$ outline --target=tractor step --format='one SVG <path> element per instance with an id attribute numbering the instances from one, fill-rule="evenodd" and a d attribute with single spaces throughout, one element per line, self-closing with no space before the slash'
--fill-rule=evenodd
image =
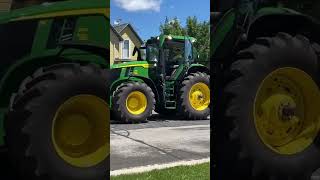
<path id="1" fill-rule="evenodd" d="M 166 100 L 168 100 L 169 102 L 170 98 L 174 97 L 175 92 L 174 91 L 174 86 L 170 85 L 171 87 L 166 88 L 165 90 L 165 94 Z"/>
<path id="2" fill-rule="evenodd" d="M 165 100 L 165 108 L 168 109 L 176 109 L 175 93 L 174 83 L 173 85 L 173 83 L 169 83 L 167 84 L 166 85 L 164 94 Z"/>
<path id="3" fill-rule="evenodd" d="M 176 109 L 176 101 L 166 101 L 165 104 L 165 108 L 168 109 Z"/>

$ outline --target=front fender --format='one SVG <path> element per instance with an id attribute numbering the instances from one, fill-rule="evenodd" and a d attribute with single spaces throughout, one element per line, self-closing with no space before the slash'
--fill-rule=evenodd
<path id="1" fill-rule="evenodd" d="M 210 72 L 209 68 L 203 65 L 199 64 L 195 64 L 193 65 L 192 65 L 188 68 L 187 73 L 188 74 L 196 72 L 204 72 L 209 75 L 210 73 Z"/>
<path id="2" fill-rule="evenodd" d="M 298 12 L 291 9 L 283 8 L 263 8 L 259 10 L 247 29 L 248 39 L 250 42 L 254 41 L 258 37 L 268 37 L 276 35 L 279 32 L 285 32 L 293 35 L 298 34 L 302 34 L 318 42 L 320 41 L 319 31 L 320 29 L 320 24 L 317 20 L 312 17 Z"/>
<path id="3" fill-rule="evenodd" d="M 69 51 L 66 50 L 63 54 L 59 54 L 59 49 L 51 50 L 45 51 L 39 55 L 34 56 L 32 55 L 20 60 L 16 63 L 10 66 L 0 81 L 0 96 L 1 98 L 0 103 L 0 107 L 7 108 L 10 100 L 11 94 L 17 91 L 19 87 L 21 82 L 27 77 L 33 74 L 38 68 L 55 64 L 71 62 L 74 63 L 85 64 L 94 63 L 99 65 L 103 68 L 107 68 L 110 66 L 106 62 L 104 58 L 103 58 L 98 55 L 88 53 L 84 53 L 79 55 L 79 50 L 76 54 L 74 49 Z"/>
<path id="4" fill-rule="evenodd" d="M 156 86 L 152 80 L 148 78 L 141 76 L 137 76 L 133 75 L 125 78 L 120 78 L 112 83 L 110 87 L 110 100 L 109 102 L 112 108 L 112 97 L 113 93 L 120 84 L 127 82 L 132 82 L 137 81 L 146 83 L 153 91 L 156 97 L 155 96 L 157 103 L 160 97 L 157 89 Z"/>

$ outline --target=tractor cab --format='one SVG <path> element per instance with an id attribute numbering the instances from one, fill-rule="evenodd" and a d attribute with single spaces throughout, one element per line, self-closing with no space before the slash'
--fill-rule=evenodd
<path id="1" fill-rule="evenodd" d="M 196 41 L 195 38 L 183 36 L 159 35 L 161 36 L 151 38 L 139 49 L 138 60 L 142 60 L 147 61 L 152 64 L 153 63 L 157 70 L 156 74 L 157 74 L 161 77 L 163 81 L 176 80 L 177 76 L 178 69 L 182 70 L 188 67 L 195 60 L 194 56 L 197 57 L 196 53 L 194 50 L 192 43 Z"/>
<path id="2" fill-rule="evenodd" d="M 146 61 L 150 64 L 153 64 L 152 68 L 149 71 L 150 75 L 149 77 L 155 82 L 160 82 L 156 84 L 159 92 L 162 92 L 163 96 L 161 99 L 165 105 L 165 108 L 170 109 L 176 109 L 176 94 L 175 89 L 179 88 L 179 81 L 183 80 L 185 74 L 190 67 L 195 62 L 197 55 L 196 51 L 193 47 L 193 43 L 197 40 L 195 38 L 186 36 L 161 35 L 157 37 L 153 37 L 146 42 L 143 46 L 135 50 L 139 52 L 138 55 L 138 60 Z"/>

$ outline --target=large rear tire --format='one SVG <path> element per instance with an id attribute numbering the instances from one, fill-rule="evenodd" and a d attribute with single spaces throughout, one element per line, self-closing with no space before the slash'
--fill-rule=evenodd
<path id="1" fill-rule="evenodd" d="M 108 97 L 106 81 L 104 71 L 94 65 L 82 66 L 75 64 L 60 64 L 47 67 L 41 68 L 26 80 L 22 83 L 17 96 L 13 96 L 13 103 L 7 119 L 5 123 L 6 129 L 6 143 L 8 146 L 10 159 L 18 170 L 22 179 L 75 180 L 104 180 L 107 176 L 107 172 L 109 168 L 109 135 L 108 135 L 110 119 L 109 107 L 106 101 Z"/>
<path id="2" fill-rule="evenodd" d="M 209 110 L 210 100 L 210 76 L 204 73 L 200 72 L 196 72 L 191 74 L 186 77 L 182 83 L 182 86 L 180 90 L 180 96 L 178 102 L 178 111 L 180 115 L 181 116 L 187 119 L 192 120 L 200 120 L 207 119 L 210 114 L 210 108 Z"/>
<path id="3" fill-rule="evenodd" d="M 285 33 L 279 33 L 276 37 L 258 38 L 253 45 L 239 53 L 235 62 L 230 66 L 229 73 L 233 79 L 226 85 L 225 94 L 227 105 L 224 116 L 218 121 L 232 121 L 230 128 L 222 127 L 226 130 L 229 129 L 230 140 L 224 144 L 230 154 L 216 154 L 221 162 L 226 171 L 224 179 L 232 178 L 231 174 L 238 173 L 237 177 L 246 176 L 248 171 L 254 179 L 279 179 L 309 180 L 313 171 L 320 167 L 320 151 L 317 142 L 319 131 L 319 112 L 317 108 L 320 104 L 320 97 L 318 85 L 319 68 L 317 52 L 319 52 L 318 45 L 310 42 L 306 37 L 299 35 L 293 37 Z M 235 165 L 242 164 L 242 169 L 237 170 Z"/>

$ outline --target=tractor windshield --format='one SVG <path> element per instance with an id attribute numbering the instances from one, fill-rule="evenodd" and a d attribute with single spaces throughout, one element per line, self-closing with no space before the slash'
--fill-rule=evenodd
<path id="1" fill-rule="evenodd" d="M 168 40 L 170 41 L 166 41 L 165 45 L 165 49 L 168 49 L 169 51 L 169 55 L 168 59 L 169 63 L 178 64 L 180 64 L 181 61 L 182 63 L 185 58 L 185 53 L 184 48 L 185 50 L 185 45 L 184 41 L 174 40 Z"/>
<path id="2" fill-rule="evenodd" d="M 157 45 L 155 44 L 148 44 L 146 47 L 146 55 L 145 57 L 147 60 L 155 62 L 158 61 L 159 55 L 159 49 Z"/>

